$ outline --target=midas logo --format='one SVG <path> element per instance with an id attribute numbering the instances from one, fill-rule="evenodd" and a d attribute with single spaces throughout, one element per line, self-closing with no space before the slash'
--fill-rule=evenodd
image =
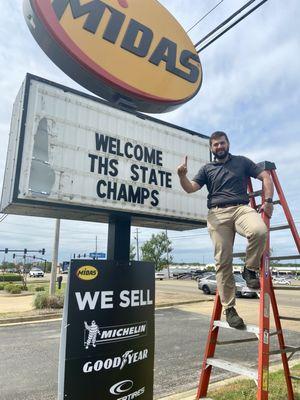
<path id="1" fill-rule="evenodd" d="M 200 60 L 192 43 L 183 29 L 167 10 L 157 0 L 42 0 L 25 0 L 27 7 L 25 13 L 29 27 L 38 42 L 48 55 L 68 74 L 90 90 L 110 101 L 130 102 L 141 111 L 154 112 L 163 112 L 179 106 L 192 98 L 200 88 L 202 77 Z"/>
<path id="2" fill-rule="evenodd" d="M 83 266 L 79 268 L 76 272 L 76 275 L 79 279 L 84 280 L 91 280 L 95 279 L 98 275 L 98 271 L 94 266 L 90 266 L 86 265 L 88 266 Z"/>

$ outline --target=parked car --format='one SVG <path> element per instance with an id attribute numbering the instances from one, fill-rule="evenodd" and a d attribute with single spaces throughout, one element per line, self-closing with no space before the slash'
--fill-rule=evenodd
<path id="1" fill-rule="evenodd" d="M 29 272 L 29 276 L 32 277 L 44 277 L 44 272 L 39 268 L 33 267 L 35 268 L 32 268 Z"/>
<path id="2" fill-rule="evenodd" d="M 162 272 L 155 272 L 155 279 L 162 280 L 166 278 L 165 274 Z"/>
<path id="3" fill-rule="evenodd" d="M 291 281 L 285 278 L 273 278 L 273 284 L 284 285 L 290 285 L 291 283 Z"/>
<path id="4" fill-rule="evenodd" d="M 234 274 L 235 283 L 236 287 L 236 297 L 251 297 L 255 298 L 259 297 L 259 291 L 252 289 L 247 287 L 246 282 L 241 276 L 242 275 Z M 217 289 L 216 276 L 215 274 L 211 274 L 198 280 L 198 288 L 204 292 L 202 293 L 209 294 L 215 294 Z"/>

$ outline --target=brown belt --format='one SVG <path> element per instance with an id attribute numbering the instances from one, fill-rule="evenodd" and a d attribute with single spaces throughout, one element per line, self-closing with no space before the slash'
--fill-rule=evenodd
<path id="1" fill-rule="evenodd" d="M 225 208 L 237 206 L 247 205 L 243 203 L 233 203 L 235 204 L 231 204 L 219 205 L 213 206 L 209 209 L 220 208 Z"/>

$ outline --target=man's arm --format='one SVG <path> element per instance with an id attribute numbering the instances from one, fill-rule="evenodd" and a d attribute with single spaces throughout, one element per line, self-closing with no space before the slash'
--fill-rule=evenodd
<path id="1" fill-rule="evenodd" d="M 179 165 L 177 169 L 177 173 L 179 177 L 182 188 L 188 193 L 192 193 L 200 189 L 201 189 L 201 187 L 197 182 L 189 180 L 186 175 L 187 175 L 188 170 L 187 169 L 187 156 L 185 156 L 185 159 L 183 164 Z"/>
<path id="2" fill-rule="evenodd" d="M 263 189 L 265 199 L 269 198 L 273 198 L 274 190 L 274 186 L 269 174 L 265 171 L 262 171 L 257 177 L 257 179 L 261 180 L 263 184 Z M 260 209 L 260 212 L 264 211 L 270 219 L 272 217 L 273 209 L 273 204 L 271 203 L 265 203 L 267 202 L 263 203 Z"/>

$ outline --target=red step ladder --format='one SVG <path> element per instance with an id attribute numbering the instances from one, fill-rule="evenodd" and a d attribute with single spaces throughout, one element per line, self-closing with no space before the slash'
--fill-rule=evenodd
<path id="1" fill-rule="evenodd" d="M 285 317 L 279 315 L 277 304 L 272 283 L 272 279 L 270 269 L 270 260 L 279 260 L 300 259 L 300 238 L 277 176 L 275 163 L 266 162 L 259 164 L 263 169 L 269 173 L 278 196 L 278 200 L 274 201 L 274 204 L 281 204 L 288 224 L 278 227 L 270 227 L 270 219 L 262 212 L 262 217 L 268 228 L 268 236 L 266 248 L 261 260 L 260 271 L 260 282 L 261 288 L 260 295 L 259 326 L 247 325 L 245 330 L 239 332 L 249 332 L 255 334 L 257 338 L 252 338 L 233 340 L 222 343 L 218 342 L 218 334 L 220 328 L 232 329 L 227 322 L 221 320 L 222 307 L 218 291 L 216 294 L 202 366 L 196 400 L 202 399 L 206 398 L 212 367 L 216 367 L 249 377 L 255 380 L 257 384 L 257 400 L 267 400 L 269 391 L 269 356 L 275 354 L 281 354 L 283 367 L 287 389 L 287 400 L 295 400 L 292 383 L 292 379 L 300 380 L 300 377 L 291 376 L 288 361 L 300 348 L 296 347 L 286 346 L 282 330 L 281 320 L 285 320 L 300 321 L 300 318 Z M 223 344 L 231 344 L 251 341 L 258 340 L 258 369 L 253 369 L 220 359 L 214 357 L 216 346 L 218 343 Z M 299 254 L 294 256 L 270 257 L 270 230 L 290 229 L 296 245 Z M 264 203 L 264 194 L 261 190 L 254 193 L 251 180 L 249 178 L 248 187 L 251 207 L 258 209 L 260 205 L 256 204 L 255 197 L 260 196 Z M 270 351 L 270 337 L 277 334 L 279 346 L 278 350 Z M 270 305 L 271 303 L 276 328 L 276 332 L 270 332 Z M 233 257 L 240 257 L 245 256 L 245 253 L 235 253 Z"/>

